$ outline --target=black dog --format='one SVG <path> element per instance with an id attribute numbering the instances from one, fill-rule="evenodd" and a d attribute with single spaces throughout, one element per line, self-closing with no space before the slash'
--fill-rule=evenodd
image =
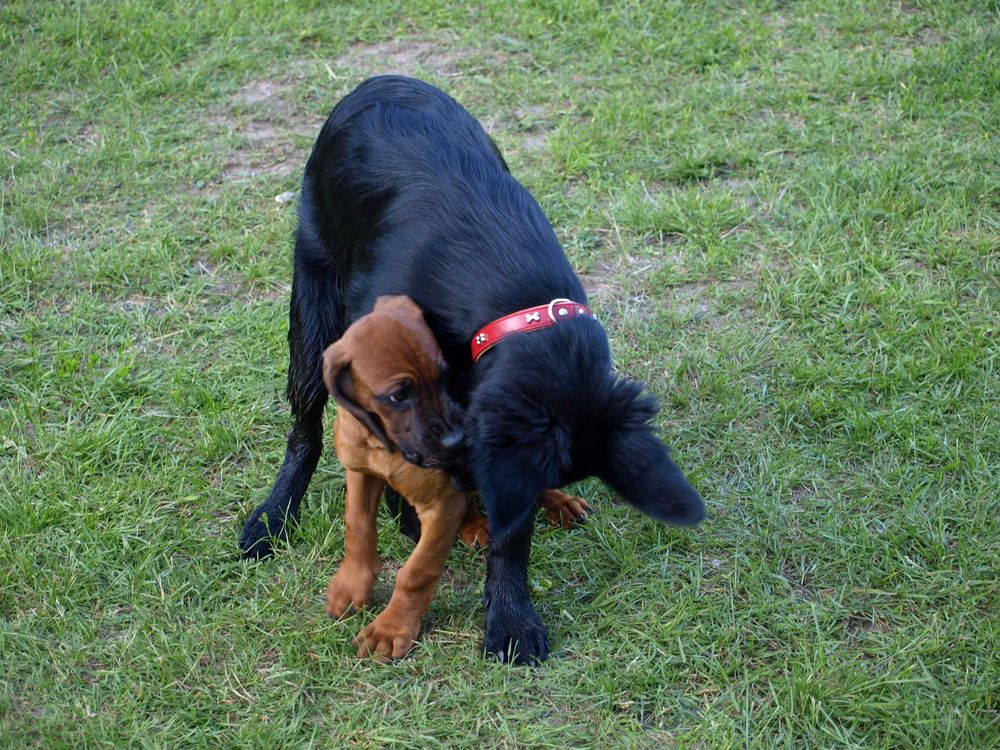
<path id="1" fill-rule="evenodd" d="M 464 440 L 456 424 L 429 425 L 419 446 L 409 446 L 408 458 L 420 464 L 443 466 L 481 490 L 491 530 L 484 601 L 486 619 L 485 650 L 501 659 L 534 664 L 548 656 L 547 633 L 529 598 L 527 575 L 536 499 L 545 488 L 559 487 L 592 474 L 601 478 L 631 504 L 651 517 L 678 524 L 695 524 L 704 517 L 704 504 L 654 434 L 655 402 L 635 383 L 615 377 L 605 331 L 586 309 L 586 296 L 542 211 L 528 191 L 511 176 L 499 152 L 482 128 L 456 101 L 430 85 L 405 77 L 383 76 L 362 83 L 335 107 L 322 129 L 305 170 L 295 250 L 289 337 L 291 356 L 287 389 L 295 419 L 283 465 L 270 496 L 247 520 L 239 544 L 248 557 L 270 553 L 269 535 L 281 535 L 287 518 L 294 518 L 322 449 L 322 412 L 327 399 L 321 372 L 321 353 L 351 322 L 371 311 L 377 296 L 407 294 L 421 306 L 450 367 L 447 376 L 457 398 L 465 407 Z M 516 311 L 556 324 L 506 338 L 473 364 L 469 344 L 484 326 Z M 566 316 L 558 321 L 551 303 L 556 299 L 573 300 Z M 548 314 L 524 310 L 537 305 Z"/>

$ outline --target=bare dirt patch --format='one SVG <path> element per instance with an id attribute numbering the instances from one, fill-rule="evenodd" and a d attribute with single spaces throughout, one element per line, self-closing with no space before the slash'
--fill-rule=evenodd
<path id="1" fill-rule="evenodd" d="M 308 147 L 302 143 L 303 138 L 316 136 L 323 120 L 310 113 L 296 94 L 296 87 L 299 82 L 314 74 L 304 63 L 288 66 L 280 75 L 270 79 L 259 79 L 248 82 L 206 118 L 207 124 L 218 133 L 238 137 L 242 144 L 228 152 L 219 177 L 219 182 L 251 182 L 261 177 L 288 177 L 303 167 L 308 153 Z"/>
<path id="2" fill-rule="evenodd" d="M 443 38 L 438 40 L 405 39 L 388 41 L 374 44 L 354 44 L 344 53 L 334 60 L 335 67 L 347 71 L 360 78 L 376 74 L 399 74 L 419 77 L 428 73 L 449 77 L 463 76 L 463 69 L 482 54 L 478 51 L 458 46 L 453 40 Z M 501 63 L 500 55 L 491 52 L 485 56 L 489 62 Z"/>
<path id="3" fill-rule="evenodd" d="M 294 134 L 290 122 L 272 120 L 223 121 L 219 125 L 243 139 L 244 144 L 229 153 L 221 171 L 223 181 L 246 182 L 262 176 L 288 177 L 304 166 L 308 153 L 308 149 L 294 142 L 290 136 Z M 318 125 L 313 132 L 318 132 Z"/>
<path id="4" fill-rule="evenodd" d="M 223 169 L 222 175 L 226 181 L 247 182 L 262 176 L 274 176 L 285 177 L 291 175 L 296 169 L 304 164 L 305 159 L 296 153 L 289 153 L 282 149 L 255 153 L 242 149 L 233 153 L 231 159 L 227 161 Z"/>
<path id="5" fill-rule="evenodd" d="M 264 122 L 251 122 L 246 126 L 245 131 L 246 136 L 251 143 L 263 141 L 269 141 L 280 137 L 280 133 L 273 124 Z"/>
<path id="6" fill-rule="evenodd" d="M 258 104 L 264 102 L 274 105 L 284 106 L 283 97 L 291 87 L 289 80 L 264 80 L 250 82 L 241 88 L 233 98 L 235 102 L 241 102 L 248 105 Z"/>

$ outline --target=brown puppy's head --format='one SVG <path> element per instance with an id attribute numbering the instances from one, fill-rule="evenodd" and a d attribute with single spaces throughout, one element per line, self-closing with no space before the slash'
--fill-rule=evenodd
<path id="1" fill-rule="evenodd" d="M 373 311 L 350 326 L 341 339 L 327 348 L 323 356 L 323 378 L 328 390 L 340 407 L 346 409 L 391 450 L 399 449 L 406 460 L 423 467 L 442 467 L 454 462 L 464 445 L 463 412 L 445 390 L 445 362 L 439 347 L 418 306 L 407 296 L 384 296 L 378 298 Z"/>

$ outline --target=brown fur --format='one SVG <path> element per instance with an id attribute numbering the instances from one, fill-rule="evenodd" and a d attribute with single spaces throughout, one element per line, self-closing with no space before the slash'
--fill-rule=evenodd
<path id="1" fill-rule="evenodd" d="M 545 509 L 548 521 L 551 526 L 569 529 L 587 518 L 592 510 L 590 505 L 580 497 L 575 497 L 554 489 L 547 489 L 541 494 L 537 502 L 538 506 Z"/>
<path id="2" fill-rule="evenodd" d="M 448 473 L 411 464 L 396 447 L 420 435 L 419 422 L 430 423 L 450 405 L 441 385 L 444 360 L 419 308 L 407 297 L 380 297 L 372 313 L 358 320 L 323 354 L 323 380 L 340 405 L 334 427 L 334 446 L 346 475 L 344 560 L 328 585 L 326 612 L 337 619 L 368 604 L 381 566 L 377 548 L 376 510 L 386 483 L 413 504 L 421 524 L 421 538 L 400 572 L 388 606 L 354 638 L 358 657 L 374 656 L 382 662 L 401 658 L 411 650 L 419 634 L 420 626 L 456 536 L 470 546 L 485 548 L 490 540 L 487 520 L 479 513 L 471 494 L 456 490 Z M 551 524 L 567 528 L 588 515 L 591 508 L 584 500 L 548 489 L 538 498 Z M 408 393 L 406 408 L 391 402 L 387 397 L 404 386 Z"/>
<path id="3" fill-rule="evenodd" d="M 410 557 L 398 574 L 393 593 L 387 608 L 355 638 L 359 657 L 374 655 L 383 660 L 402 658 L 412 648 L 446 559 L 469 507 L 469 496 L 454 490 L 449 476 L 441 471 L 420 468 L 403 460 L 398 453 L 391 453 L 356 419 L 347 412 L 339 412 L 335 424 L 335 445 L 338 456 L 346 469 L 345 558 L 329 585 L 327 595 L 327 614 L 339 617 L 368 603 L 380 565 L 377 549 L 376 508 L 386 483 L 405 496 L 416 510 L 421 523 L 421 538 Z"/>

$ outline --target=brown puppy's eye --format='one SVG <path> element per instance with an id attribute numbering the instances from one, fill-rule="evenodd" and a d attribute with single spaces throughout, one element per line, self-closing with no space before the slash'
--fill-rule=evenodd
<path id="1" fill-rule="evenodd" d="M 407 401 L 410 396 L 408 389 L 404 387 L 398 389 L 390 394 L 389 393 L 388 400 L 394 404 L 401 404 Z"/>

